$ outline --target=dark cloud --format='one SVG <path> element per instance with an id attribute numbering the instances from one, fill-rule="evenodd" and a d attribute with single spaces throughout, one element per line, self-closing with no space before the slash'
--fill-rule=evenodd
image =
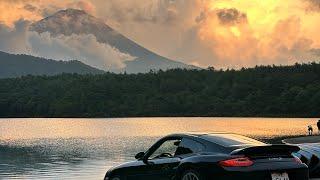
<path id="1" fill-rule="evenodd" d="M 293 50 L 291 51 L 300 52 L 306 52 L 311 49 L 311 47 L 313 43 L 314 42 L 310 39 L 304 38 L 298 38 L 293 44 L 291 48 Z"/>
<path id="2" fill-rule="evenodd" d="M 232 25 L 244 23 L 247 23 L 247 15 L 234 8 L 230 8 L 232 9 L 221 9 L 217 10 L 217 16 L 221 24 L 226 25 Z"/>
<path id="3" fill-rule="evenodd" d="M 31 4 L 26 4 L 24 7 L 24 9 L 31 12 L 35 12 L 38 11 L 38 8 L 34 6 Z"/>
<path id="4" fill-rule="evenodd" d="M 320 0 L 306 0 L 312 3 L 317 6 L 320 6 Z"/>
<path id="5" fill-rule="evenodd" d="M 307 6 L 306 10 L 309 11 L 313 12 L 316 11 L 320 11 L 320 0 L 303 0 L 303 1 L 308 3 Z"/>
<path id="6" fill-rule="evenodd" d="M 197 23 L 199 23 L 206 19 L 207 17 L 207 13 L 204 11 L 202 11 L 199 16 L 195 17 L 197 18 L 195 19 Z"/>
<path id="7" fill-rule="evenodd" d="M 316 56 L 319 56 L 320 58 L 320 49 L 318 49 L 314 48 L 310 50 L 310 54 L 311 53 Z"/>

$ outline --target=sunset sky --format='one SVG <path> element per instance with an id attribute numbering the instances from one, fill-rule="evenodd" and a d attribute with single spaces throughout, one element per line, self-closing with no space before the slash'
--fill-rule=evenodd
<path id="1" fill-rule="evenodd" d="M 15 22 L 21 19 L 32 21 L 39 20 L 62 9 L 71 8 L 82 9 L 103 20 L 110 26 L 145 47 L 157 53 L 175 60 L 204 67 L 211 66 L 222 68 L 235 68 L 265 64 L 292 64 L 296 62 L 307 62 L 319 60 L 320 54 L 320 0 L 86 0 L 0 0 L 0 21 L 3 27 L 14 28 Z"/>

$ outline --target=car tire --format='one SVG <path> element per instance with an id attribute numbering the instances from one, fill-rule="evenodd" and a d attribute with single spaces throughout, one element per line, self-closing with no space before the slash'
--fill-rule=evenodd
<path id="1" fill-rule="evenodd" d="M 204 180 L 204 179 L 197 171 L 191 170 L 187 170 L 189 171 L 184 172 L 181 178 L 181 180 Z"/>

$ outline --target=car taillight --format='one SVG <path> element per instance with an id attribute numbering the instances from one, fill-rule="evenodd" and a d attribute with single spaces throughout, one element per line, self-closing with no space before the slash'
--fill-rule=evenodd
<path id="1" fill-rule="evenodd" d="M 253 165 L 253 160 L 252 162 L 249 158 L 245 157 L 239 157 L 241 158 L 237 158 L 221 161 L 219 162 L 220 166 L 227 167 L 248 167 Z"/>

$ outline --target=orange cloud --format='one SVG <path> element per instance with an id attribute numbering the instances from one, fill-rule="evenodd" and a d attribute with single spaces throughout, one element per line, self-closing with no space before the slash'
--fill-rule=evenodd
<path id="1" fill-rule="evenodd" d="M 26 4 L 26 3 L 22 1 L 11 1 L 3 0 L 5 1 L 0 1 L 0 22 L 4 24 L 8 25 L 12 27 L 14 23 L 15 22 L 20 19 L 37 20 L 41 18 L 42 17 L 38 14 L 30 11 L 24 8 L 24 7 Z M 28 1 L 27 1 L 26 2 L 30 2 Z"/>
<path id="2" fill-rule="evenodd" d="M 199 22 L 199 29 L 198 34 L 201 40 L 210 46 L 215 60 L 214 64 L 220 67 L 235 67 L 250 66 L 258 64 L 291 64 L 296 62 L 305 61 L 316 60 L 320 57 L 312 55 L 310 50 L 319 48 L 320 35 L 316 32 L 320 24 L 320 13 L 307 13 L 306 8 L 306 2 L 299 0 L 282 1 L 274 0 L 253 0 L 249 1 L 235 0 L 231 1 L 223 0 L 217 0 L 215 1 L 207 1 L 206 6 L 201 16 L 203 18 Z"/>

